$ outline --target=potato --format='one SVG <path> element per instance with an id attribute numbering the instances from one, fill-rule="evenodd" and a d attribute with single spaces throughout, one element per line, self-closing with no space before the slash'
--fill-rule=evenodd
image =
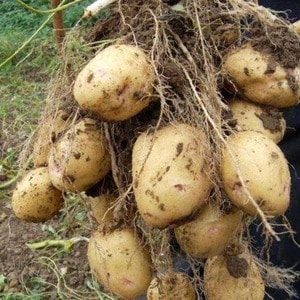
<path id="1" fill-rule="evenodd" d="M 16 216 L 20 219 L 31 222 L 40 222 L 47 221 L 55 215 L 63 205 L 63 200 L 62 193 L 53 186 L 50 180 L 47 167 L 40 167 L 29 172 L 17 185 L 12 196 L 12 208 Z"/>
<path id="2" fill-rule="evenodd" d="M 201 208 L 198 216 L 192 221 L 184 224 L 175 229 L 175 233 L 176 239 L 182 250 L 194 258 L 208 258 L 220 254 L 235 235 L 241 227 L 242 219 L 243 214 L 241 210 L 234 208 L 227 213 L 222 213 L 217 205 L 207 204 Z"/>
<path id="3" fill-rule="evenodd" d="M 52 144 L 59 135 L 70 127 L 72 120 L 68 118 L 67 112 L 59 111 L 55 117 L 56 118 L 49 117 L 45 120 L 41 126 L 40 130 L 39 130 L 37 139 L 34 144 L 33 149 L 33 162 L 35 168 L 47 165 L 48 161 L 48 157 L 50 148 Z"/>
<path id="4" fill-rule="evenodd" d="M 99 129 L 95 120 L 86 118 L 74 125 L 54 144 L 51 147 L 48 161 L 50 178 L 54 186 L 63 191 L 74 192 L 80 192 L 87 189 L 102 179 L 111 169 L 111 162 L 110 155 L 107 149 L 107 143 L 105 137 Z"/>
<path id="5" fill-rule="evenodd" d="M 233 114 L 233 118 L 237 120 L 237 129 L 241 131 L 245 131 L 250 130 L 260 132 L 267 136 L 276 143 L 280 142 L 284 136 L 286 125 L 285 121 L 280 112 L 274 108 L 267 106 L 263 106 L 253 103 L 239 99 L 235 99 L 229 102 L 229 106 Z"/>
<path id="6" fill-rule="evenodd" d="M 113 220 L 113 211 L 114 210 L 110 209 L 116 199 L 113 195 L 109 194 L 105 194 L 95 197 L 89 197 L 91 206 L 92 214 L 96 221 L 100 224 Z"/>
<path id="7" fill-rule="evenodd" d="M 261 133 L 250 131 L 246 131 L 233 134 L 227 139 L 228 144 L 236 160 L 236 165 L 231 157 L 227 148 L 224 148 L 221 166 L 221 177 L 224 188 L 230 200 L 237 206 L 254 217 L 257 213 L 256 208 L 250 202 L 238 176 L 237 167 L 239 168 L 245 185 L 252 196 L 266 214 L 270 216 L 275 216 L 283 214 L 287 209 L 289 204 L 291 180 L 287 162 L 280 148 L 272 141 Z"/>
<path id="8" fill-rule="evenodd" d="M 239 299 L 248 300 L 263 300 L 264 298 L 265 287 L 258 268 L 249 254 L 245 252 L 236 256 L 224 256 L 222 255 L 216 256 L 207 260 L 204 269 L 204 285 L 205 295 L 207 300 L 235 300 Z"/>
<path id="9" fill-rule="evenodd" d="M 194 287 L 187 276 L 184 273 L 172 271 L 168 271 L 168 272 L 160 274 L 153 278 L 147 291 L 147 300 L 192 300 L 196 299 L 196 296 Z"/>
<path id="10" fill-rule="evenodd" d="M 134 145 L 132 157 L 133 183 L 134 194 L 137 204 L 138 210 L 144 220 L 151 226 L 161 228 L 176 224 L 189 216 L 202 205 L 207 198 L 212 185 L 208 176 L 208 172 L 206 163 L 208 155 L 209 147 L 208 140 L 203 132 L 191 126 L 184 124 L 178 124 L 165 127 L 152 134 L 141 134 Z"/>
<path id="11" fill-rule="evenodd" d="M 135 235 L 133 230 L 128 228 L 116 229 L 113 231 L 107 231 L 104 227 L 100 227 L 97 231 L 95 231 L 90 239 L 88 247 L 88 259 L 91 270 L 93 274 L 100 283 L 111 292 L 116 295 L 126 299 L 131 299 L 139 296 L 145 293 L 150 283 L 152 275 L 150 259 L 148 253 L 142 247 Z"/>
<path id="12" fill-rule="evenodd" d="M 99 52 L 83 69 L 79 74 L 74 85 L 74 96 L 80 107 L 85 110 L 93 112 L 106 121 L 120 121 L 125 120 L 135 115 L 149 105 L 150 99 L 153 89 L 153 83 L 155 78 L 154 73 L 145 53 L 138 47 L 130 45 L 112 45 Z"/>
<path id="13" fill-rule="evenodd" d="M 270 55 L 265 54 L 256 50 L 249 44 L 246 45 L 231 52 L 225 58 L 223 68 L 225 75 L 229 76 L 233 82 L 246 98 L 254 102 L 279 108 L 289 107 L 297 104 L 300 99 L 300 68 L 299 66 L 292 70 L 288 70 L 281 67 L 279 63 L 275 62 Z"/>

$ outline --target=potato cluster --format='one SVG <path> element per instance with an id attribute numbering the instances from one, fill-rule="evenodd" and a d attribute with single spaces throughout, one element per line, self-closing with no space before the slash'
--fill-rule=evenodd
<path id="1" fill-rule="evenodd" d="M 206 259 L 204 274 L 204 292 L 207 300 L 226 299 L 264 299 L 265 287 L 259 270 L 246 246 L 238 253 L 228 253 L 228 247 L 240 243 L 246 220 L 255 219 L 263 214 L 270 219 L 284 214 L 289 206 L 291 180 L 287 161 L 277 144 L 283 138 L 286 126 L 279 109 L 295 105 L 299 102 L 300 90 L 292 86 L 286 70 L 268 54 L 259 51 L 248 43 L 228 53 L 224 60 L 222 70 L 227 90 L 232 94 L 228 104 L 234 127 L 221 133 L 226 139 L 220 152 L 217 171 L 212 169 L 211 164 L 216 150 L 207 129 L 202 124 L 175 121 L 166 123 L 154 129 L 150 125 L 136 136 L 131 151 L 130 173 L 131 185 L 127 191 L 135 209 L 135 219 L 129 224 L 120 218 L 119 200 L 123 197 L 114 191 L 88 197 L 93 216 L 99 225 L 89 240 L 87 257 L 92 273 L 106 291 L 124 299 L 133 299 L 147 293 L 147 299 L 196 299 L 197 292 L 191 279 L 171 266 L 158 265 L 153 256 L 152 245 L 145 233 L 137 229 L 136 223 L 149 230 L 168 231 L 185 254 L 196 260 Z M 148 53 L 135 45 L 117 44 L 106 47 L 95 55 L 77 75 L 73 89 L 73 95 L 80 113 L 80 118 L 71 120 L 64 117 L 64 112 L 59 112 L 50 127 L 47 141 L 37 140 L 34 146 L 33 159 L 35 169 L 29 172 L 18 184 L 13 194 L 12 207 L 17 217 L 26 221 L 41 222 L 48 220 L 62 208 L 64 194 L 85 192 L 103 180 L 113 169 L 114 159 L 109 138 L 104 129 L 105 125 L 119 126 L 143 111 L 155 98 L 155 86 L 157 79 Z M 293 68 L 293 75 L 299 82 L 300 66 Z M 218 191 L 222 196 L 222 203 L 216 199 Z M 216 181 L 221 185 L 216 188 Z"/>

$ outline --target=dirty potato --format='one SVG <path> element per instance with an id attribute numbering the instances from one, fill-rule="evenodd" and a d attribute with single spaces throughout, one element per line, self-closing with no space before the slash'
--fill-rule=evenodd
<path id="1" fill-rule="evenodd" d="M 133 183 L 134 193 L 137 204 L 138 210 L 144 220 L 150 225 L 154 227 L 163 228 L 172 225 L 176 225 L 188 217 L 203 204 L 207 198 L 212 185 L 208 175 L 208 169 L 206 164 L 209 154 L 209 144 L 205 134 L 200 130 L 194 127 L 184 124 L 174 124 L 161 129 L 154 133 L 144 133 L 139 136 L 134 146 L 132 158 L 133 178 Z"/>

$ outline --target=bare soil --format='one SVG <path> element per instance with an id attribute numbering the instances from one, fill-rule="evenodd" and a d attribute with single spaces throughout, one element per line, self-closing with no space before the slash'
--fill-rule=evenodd
<path id="1" fill-rule="evenodd" d="M 50 238 L 49 231 L 42 230 L 41 224 L 27 223 L 16 218 L 11 210 L 8 202 L 0 199 L 0 273 L 6 277 L 6 285 L 0 293 L 17 292 L 26 293 L 26 289 L 36 292 L 50 292 L 46 299 L 57 299 L 57 287 L 58 279 L 55 273 L 50 268 L 52 264 L 44 265 L 39 258 L 43 257 L 48 257 L 55 261 L 58 270 L 65 274 L 66 286 L 72 289 L 78 289 L 78 287 L 84 286 L 90 278 L 89 269 L 86 257 L 87 246 L 87 242 L 80 242 L 74 245 L 70 252 L 63 252 L 57 253 L 62 249 L 54 248 L 32 250 L 27 247 L 26 243 L 40 242 Z M 52 220 L 44 223 L 45 225 L 49 225 L 58 230 L 61 226 L 61 221 L 60 217 L 56 217 Z M 45 282 L 37 286 L 38 279 L 41 279 Z"/>

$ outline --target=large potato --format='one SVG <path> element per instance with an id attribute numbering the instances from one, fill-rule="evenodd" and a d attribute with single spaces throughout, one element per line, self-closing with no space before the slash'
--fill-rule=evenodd
<path id="1" fill-rule="evenodd" d="M 40 129 L 38 133 L 38 137 L 34 144 L 33 149 L 33 161 L 35 168 L 47 165 L 48 161 L 48 157 L 50 148 L 52 144 L 58 137 L 61 133 L 65 131 L 70 127 L 72 120 L 68 118 L 68 116 L 64 111 L 59 111 L 55 117 L 53 118 L 49 116 L 41 125 Z"/>
<path id="2" fill-rule="evenodd" d="M 222 255 L 216 256 L 207 260 L 204 269 L 204 283 L 205 295 L 207 300 L 236 300 L 240 299 L 245 300 L 263 300 L 264 298 L 265 287 L 258 268 L 249 254 L 244 251 L 242 254 L 234 256 L 224 256 Z"/>
<path id="3" fill-rule="evenodd" d="M 237 129 L 244 131 L 250 130 L 260 132 L 267 136 L 276 143 L 282 140 L 285 132 L 286 124 L 284 119 L 279 111 L 271 107 L 267 106 L 263 106 L 236 98 L 229 102 L 229 106 L 232 112 L 234 118 L 237 122 Z"/>
<path id="4" fill-rule="evenodd" d="M 74 192 L 78 192 L 83 191 L 90 187 L 102 179 L 111 169 L 111 164 L 110 155 L 107 149 L 107 143 L 105 137 L 99 129 L 95 120 L 86 118 L 74 125 L 54 144 L 51 146 L 48 162 L 50 178 L 54 186 L 63 191 Z"/>
<path id="5" fill-rule="evenodd" d="M 16 216 L 20 219 L 31 222 L 41 222 L 51 219 L 59 210 L 63 204 L 63 200 L 62 193 L 53 186 L 50 180 L 48 170 L 46 167 L 40 167 L 29 172 L 17 185 L 12 196 L 12 208 Z"/>
<path id="6" fill-rule="evenodd" d="M 138 210 L 144 220 L 150 225 L 154 227 L 162 228 L 173 225 L 186 218 L 202 205 L 207 198 L 212 185 L 211 181 L 208 177 L 206 162 L 208 157 L 208 140 L 203 132 L 191 126 L 185 124 L 169 125 L 153 134 L 141 134 L 134 145 L 132 158 L 133 180 L 134 193 L 137 204 Z"/>
<path id="7" fill-rule="evenodd" d="M 254 199 L 265 213 L 270 216 L 275 216 L 283 214 L 287 209 L 289 204 L 291 180 L 287 162 L 280 148 L 272 141 L 261 133 L 250 131 L 246 131 L 231 135 L 227 140 L 228 145 L 230 148 L 236 161 L 234 162 L 227 148 L 224 148 L 223 157 L 221 164 L 221 177 L 225 191 L 232 202 L 249 214 L 255 216 L 257 213 L 256 209 L 249 200 L 238 176 L 237 167 L 239 169 L 244 182 L 248 190 Z"/>
<path id="8" fill-rule="evenodd" d="M 224 61 L 223 67 L 225 75 L 229 76 L 238 89 L 240 90 L 246 98 L 254 102 L 280 108 L 289 107 L 297 104 L 300 99 L 300 68 L 299 66 L 294 69 L 285 69 L 278 63 L 274 61 L 270 55 L 257 51 L 249 44 L 237 49 L 236 49 L 228 54 Z"/>
<path id="9" fill-rule="evenodd" d="M 195 300 L 196 298 L 195 290 L 193 285 L 189 279 L 184 273 L 172 271 L 168 271 L 168 272 L 160 274 L 153 278 L 147 291 L 147 300 Z"/>
<path id="10" fill-rule="evenodd" d="M 119 121 L 127 119 L 137 114 L 149 104 L 153 88 L 152 86 L 155 78 L 153 70 L 145 54 L 140 48 L 130 45 L 112 45 L 99 52 L 83 69 L 79 74 L 75 82 L 74 89 L 74 96 L 80 107 L 97 114 L 98 116 L 107 121 Z"/>
<path id="11" fill-rule="evenodd" d="M 243 214 L 241 210 L 235 208 L 228 212 L 224 213 L 215 205 L 209 203 L 202 207 L 198 216 L 194 220 L 176 228 L 175 231 L 176 239 L 182 250 L 191 256 L 197 258 L 208 258 L 220 254 L 235 235 L 241 226 Z"/>
<path id="12" fill-rule="evenodd" d="M 91 236 L 88 247 L 88 260 L 92 272 L 99 282 L 111 292 L 116 295 L 126 299 L 131 299 L 139 296 L 145 293 L 150 283 L 152 276 L 150 260 L 148 253 L 144 250 L 135 235 L 133 230 L 128 228 L 122 229 L 117 229 L 108 233 L 102 226 Z"/>

